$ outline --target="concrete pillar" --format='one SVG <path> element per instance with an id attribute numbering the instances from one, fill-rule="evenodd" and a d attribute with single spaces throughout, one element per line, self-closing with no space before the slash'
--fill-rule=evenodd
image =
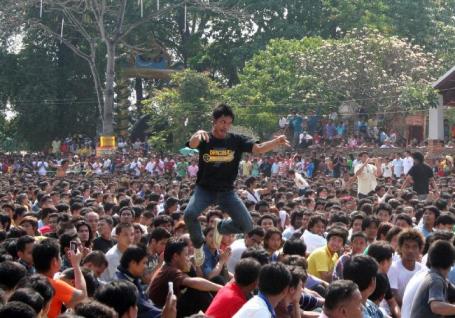
<path id="1" fill-rule="evenodd" d="M 428 136 L 428 140 L 444 140 L 444 126 L 443 119 L 444 115 L 443 102 L 443 96 L 439 94 L 439 100 L 438 104 L 436 108 L 429 108 L 429 119 Z"/>

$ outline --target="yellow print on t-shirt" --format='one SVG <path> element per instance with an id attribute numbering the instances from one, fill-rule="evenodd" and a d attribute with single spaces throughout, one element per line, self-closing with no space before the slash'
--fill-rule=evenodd
<path id="1" fill-rule="evenodd" d="M 234 158 L 235 151 L 228 149 L 226 149 L 218 150 L 213 149 L 209 151 L 209 153 L 203 155 L 203 160 L 208 163 L 214 163 L 231 162 L 235 159 Z"/>

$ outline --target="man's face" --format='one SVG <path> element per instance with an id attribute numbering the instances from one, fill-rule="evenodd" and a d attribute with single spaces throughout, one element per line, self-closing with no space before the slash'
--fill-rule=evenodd
<path id="1" fill-rule="evenodd" d="M 229 131 L 232 125 L 233 119 L 229 116 L 224 116 L 224 115 L 213 121 L 213 130 L 215 134 L 219 137 L 224 138 Z"/>
<path id="2" fill-rule="evenodd" d="M 268 218 L 264 218 L 261 222 L 261 225 L 260 226 L 265 230 L 263 231 L 267 231 L 268 229 L 273 227 L 274 225 L 273 220 Z"/>
<path id="3" fill-rule="evenodd" d="M 150 252 L 154 254 L 159 254 L 163 253 L 168 240 L 169 239 L 162 239 L 158 241 L 157 241 L 154 239 L 152 239 L 150 243 Z"/>
<path id="4" fill-rule="evenodd" d="M 347 302 L 342 305 L 343 307 L 342 309 L 344 313 L 344 317 L 355 318 L 361 318 L 363 317 L 362 310 L 362 297 L 360 291 L 357 290 L 353 295 Z"/>
<path id="5" fill-rule="evenodd" d="M 352 252 L 353 255 L 363 253 L 367 246 L 367 241 L 363 238 L 359 237 L 355 237 L 351 242 Z"/>
<path id="6" fill-rule="evenodd" d="M 133 219 L 133 215 L 131 210 L 123 210 L 120 216 L 120 223 L 132 223 Z"/>
<path id="7" fill-rule="evenodd" d="M 395 225 L 400 228 L 402 229 L 406 229 L 410 227 L 408 223 L 404 220 L 402 219 L 398 219 L 395 221 Z"/>
<path id="8" fill-rule="evenodd" d="M 80 226 L 77 231 L 78 235 L 82 242 L 86 242 L 90 239 L 89 238 L 90 235 L 88 226 L 83 225 L 85 226 Z"/>
<path id="9" fill-rule="evenodd" d="M 413 240 L 405 240 L 402 245 L 400 249 L 401 256 L 402 260 L 410 261 L 414 261 L 418 258 L 420 251 L 420 250 L 419 246 L 417 242 Z"/>
<path id="10" fill-rule="evenodd" d="M 426 209 L 425 211 L 424 209 L 423 219 L 423 223 L 428 227 L 433 227 L 435 222 L 436 217 L 434 213 L 430 210 Z"/>
<path id="11" fill-rule="evenodd" d="M 362 162 L 366 162 L 367 161 L 369 157 L 368 154 L 362 154 L 362 156 L 360 156 L 360 159 Z"/>
<path id="12" fill-rule="evenodd" d="M 128 269 L 131 274 L 135 277 L 138 278 L 143 276 L 147 263 L 148 260 L 147 257 L 144 257 L 143 259 L 138 262 L 134 261 L 134 260 L 129 263 L 129 267 Z"/>
<path id="13" fill-rule="evenodd" d="M 33 263 L 32 251 L 34 246 L 34 242 L 32 242 L 27 244 L 26 243 L 24 251 L 18 251 L 18 254 L 19 258 L 26 262 L 27 264 L 32 265 Z"/>
<path id="14" fill-rule="evenodd" d="M 118 244 L 119 244 L 124 247 L 128 247 L 129 245 L 133 244 L 134 240 L 134 229 L 131 225 L 131 227 L 125 228 L 123 228 L 121 232 L 118 236 Z"/>
<path id="15" fill-rule="evenodd" d="M 247 248 L 254 246 L 258 246 L 258 247 L 262 245 L 263 238 L 261 236 L 255 235 L 251 235 L 253 236 L 246 235 L 245 238 L 245 244 Z"/>
<path id="16" fill-rule="evenodd" d="M 175 257 L 177 257 L 177 266 L 180 270 L 185 271 L 187 270 L 189 262 L 188 253 L 188 247 L 185 247 L 180 254 L 175 254 L 174 258 Z"/>
<path id="17" fill-rule="evenodd" d="M 98 227 L 97 229 L 99 234 L 101 235 L 110 233 L 112 230 L 111 228 L 105 220 L 103 220 L 98 223 Z"/>
<path id="18" fill-rule="evenodd" d="M 327 241 L 327 245 L 329 249 L 332 253 L 339 252 L 342 248 L 344 244 L 343 240 L 341 237 L 337 236 L 332 236 L 328 242 Z"/>
<path id="19" fill-rule="evenodd" d="M 303 222 L 303 217 L 297 216 L 299 217 L 296 217 L 294 221 L 294 225 L 293 225 L 295 229 L 297 229 L 301 227 Z"/>
<path id="20" fill-rule="evenodd" d="M 441 223 L 436 226 L 436 227 L 438 230 L 443 231 L 452 232 L 453 230 L 453 224 L 443 224 Z"/>
<path id="21" fill-rule="evenodd" d="M 354 233 L 361 232 L 362 230 L 362 225 L 363 219 L 356 219 L 353 221 L 352 228 L 352 233 Z"/>
<path id="22" fill-rule="evenodd" d="M 51 216 L 53 217 L 49 217 L 48 222 L 48 224 L 50 228 L 51 232 L 56 232 L 56 230 L 58 222 L 58 216 Z"/>
<path id="23" fill-rule="evenodd" d="M 318 235 L 322 235 L 323 234 L 325 230 L 325 226 L 323 222 L 318 222 L 310 229 L 309 230 L 313 233 Z"/>
<path id="24" fill-rule="evenodd" d="M 365 232 L 369 240 L 371 241 L 375 239 L 377 235 L 378 229 L 378 225 L 377 227 L 376 223 L 371 223 L 365 230 Z"/>
<path id="25" fill-rule="evenodd" d="M 98 214 L 90 212 L 86 216 L 86 220 L 87 222 L 90 226 L 92 230 L 92 231 L 96 231 L 98 226 L 99 218 Z"/>
<path id="26" fill-rule="evenodd" d="M 391 216 L 387 210 L 380 210 L 377 212 L 377 216 L 381 222 L 390 222 L 390 220 Z"/>

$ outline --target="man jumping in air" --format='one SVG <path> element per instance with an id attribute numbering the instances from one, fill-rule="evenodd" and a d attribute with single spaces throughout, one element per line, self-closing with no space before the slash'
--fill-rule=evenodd
<path id="1" fill-rule="evenodd" d="M 213 120 L 211 133 L 200 129 L 189 139 L 188 146 L 199 150 L 199 170 L 197 174 L 196 186 L 184 213 L 185 222 L 195 249 L 195 264 L 200 267 L 204 261 L 204 255 L 203 248 L 204 238 L 198 216 L 210 205 L 218 204 L 223 211 L 229 213 L 230 219 L 224 220 L 217 220 L 214 233 L 214 237 L 217 247 L 221 245 L 221 235 L 233 233 L 247 233 L 253 229 L 252 219 L 247 209 L 234 190 L 234 182 L 238 173 L 240 160 L 243 152 L 258 154 L 266 153 L 281 145 L 290 146 L 289 142 L 283 134 L 267 142 L 257 143 L 245 136 L 228 132 L 234 120 L 234 113 L 228 105 L 221 104 L 213 110 Z"/>

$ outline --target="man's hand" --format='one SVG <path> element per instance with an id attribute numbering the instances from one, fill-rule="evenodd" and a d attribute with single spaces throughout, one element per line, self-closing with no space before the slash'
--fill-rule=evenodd
<path id="1" fill-rule="evenodd" d="M 161 317 L 166 318 L 175 318 L 177 313 L 176 302 L 177 304 L 177 299 L 175 295 L 174 295 L 170 292 L 169 291 L 166 298 L 166 302 L 163 308 L 162 312 Z"/>
<path id="2" fill-rule="evenodd" d="M 70 250 L 68 252 L 68 257 L 70 261 L 73 268 L 78 267 L 79 267 L 82 259 L 82 254 L 78 249 L 77 253 L 74 253 L 74 251 Z"/>
<path id="3" fill-rule="evenodd" d="M 292 147 L 291 146 L 285 135 L 281 135 L 277 137 L 274 140 L 277 146 L 278 145 L 284 145 L 288 147 Z"/>
<path id="4" fill-rule="evenodd" d="M 208 132 L 207 132 L 203 130 L 200 130 L 198 131 L 192 136 L 198 138 L 199 141 L 205 140 L 203 141 L 207 142 L 209 141 L 209 136 Z"/>
<path id="5" fill-rule="evenodd" d="M 220 258 L 220 262 L 222 262 L 222 264 L 226 264 L 229 259 L 229 258 L 231 255 L 231 250 L 229 246 L 228 248 L 227 248 L 222 252 L 221 253 Z"/>

